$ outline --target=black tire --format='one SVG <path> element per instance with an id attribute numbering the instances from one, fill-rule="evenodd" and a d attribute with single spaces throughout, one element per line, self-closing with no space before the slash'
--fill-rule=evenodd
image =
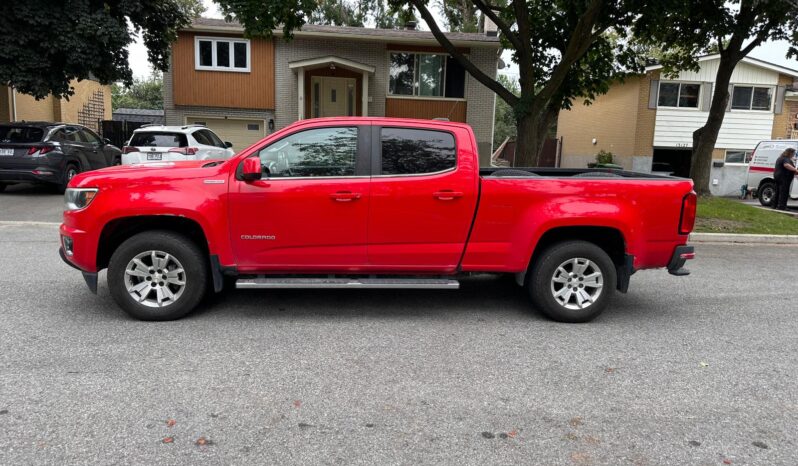
<path id="1" fill-rule="evenodd" d="M 757 191 L 757 196 L 761 205 L 767 207 L 772 206 L 775 199 L 776 187 L 775 183 L 771 181 L 766 181 L 760 185 Z"/>
<path id="2" fill-rule="evenodd" d="M 584 241 L 565 241 L 551 246 L 542 252 L 531 266 L 527 288 L 534 306 L 549 318 L 559 322 L 576 323 L 587 322 L 598 316 L 607 307 L 616 288 L 617 278 L 616 266 L 604 250 L 592 243 Z M 568 276 L 568 280 L 573 280 L 574 291 L 566 290 L 568 302 L 561 304 L 553 294 L 572 284 L 568 283 L 554 283 L 554 279 L 559 275 L 558 268 L 563 264 L 567 272 L 573 272 L 573 265 L 565 265 L 566 262 L 575 259 L 587 259 L 591 264 L 584 272 L 591 272 L 587 276 L 600 271 L 602 280 L 600 291 L 596 293 L 597 288 L 578 284 L 583 280 Z M 596 299 L 582 308 L 573 309 L 567 306 L 578 306 L 576 292 L 583 296 L 582 291 Z"/>
<path id="3" fill-rule="evenodd" d="M 76 175 L 80 173 L 80 169 L 78 165 L 74 163 L 68 163 L 65 167 L 62 176 L 62 180 L 58 187 L 58 191 L 63 194 L 67 188 L 70 180 Z"/>
<path id="4" fill-rule="evenodd" d="M 194 242 L 180 234 L 168 231 L 150 231 L 137 234 L 123 242 L 114 252 L 109 263 L 107 279 L 111 295 L 118 305 L 131 316 L 140 320 L 155 321 L 177 320 L 192 311 L 202 300 L 208 288 L 208 261 L 206 256 Z M 178 263 L 184 272 L 183 276 L 184 288 L 174 301 L 160 307 L 152 307 L 141 303 L 128 292 L 126 270 L 135 257 L 150 251 L 156 251 L 168 254 L 176 261 L 169 273 L 176 271 Z M 148 293 L 143 300 L 149 302 L 158 297 L 155 289 L 151 290 L 145 285 L 144 290 Z M 152 275 L 154 267 L 149 267 L 150 276 L 146 280 L 154 288 L 158 287 L 151 279 L 160 280 L 157 274 Z M 159 284 L 170 288 L 170 292 L 175 293 L 179 286 L 166 283 L 166 271 L 162 276 L 164 281 Z M 134 285 L 139 285 L 146 279 L 132 276 L 130 281 L 139 281 Z M 146 263 L 146 258 L 141 258 L 145 265 L 151 266 L 154 262 Z"/>

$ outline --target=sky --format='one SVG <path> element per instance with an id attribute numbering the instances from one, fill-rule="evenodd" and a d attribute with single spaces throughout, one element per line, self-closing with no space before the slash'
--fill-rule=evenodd
<path id="1" fill-rule="evenodd" d="M 790 68 L 798 70 L 798 62 L 794 59 L 787 59 L 786 54 L 789 47 L 787 41 L 772 41 L 767 42 L 753 50 L 749 56 Z M 147 51 L 139 37 L 136 42 L 129 47 L 129 61 L 135 77 L 140 78 L 144 78 L 150 75 L 151 71 L 151 67 L 147 59 Z M 503 61 L 509 65 L 499 72 L 517 79 L 519 75 L 517 66 L 510 62 L 510 53 L 505 51 L 503 55 Z M 223 17 L 215 3 L 211 0 L 203 0 L 206 11 L 203 16 L 208 17 L 221 18 Z M 427 26 L 422 22 L 418 28 L 428 30 Z"/>

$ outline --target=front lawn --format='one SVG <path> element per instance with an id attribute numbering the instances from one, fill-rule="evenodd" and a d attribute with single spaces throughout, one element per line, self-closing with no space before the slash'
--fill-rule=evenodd
<path id="1" fill-rule="evenodd" d="M 798 234 L 798 219 L 782 214 L 744 204 L 736 200 L 720 198 L 700 198 L 698 203 L 697 216 L 695 231 L 709 233 L 737 233 L 760 234 Z"/>

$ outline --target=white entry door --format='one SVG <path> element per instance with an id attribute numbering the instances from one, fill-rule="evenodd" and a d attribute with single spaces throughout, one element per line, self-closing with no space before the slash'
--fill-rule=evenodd
<path id="1" fill-rule="evenodd" d="M 356 79 L 352 78 L 326 77 L 312 77 L 311 102 L 312 116 L 317 117 L 354 116 L 356 111 Z"/>

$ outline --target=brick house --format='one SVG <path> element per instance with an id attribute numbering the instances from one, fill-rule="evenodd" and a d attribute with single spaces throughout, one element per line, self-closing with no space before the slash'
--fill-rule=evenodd
<path id="1" fill-rule="evenodd" d="M 59 98 L 49 95 L 45 99 L 37 100 L 32 96 L 23 94 L 8 86 L 0 86 L 0 123 L 5 123 L 13 121 L 44 121 L 74 123 L 81 124 L 99 132 L 99 121 L 112 118 L 110 86 L 88 79 L 80 81 L 74 81 L 70 84 L 74 89 L 74 94 L 67 99 Z"/>
<path id="2" fill-rule="evenodd" d="M 661 76 L 661 65 L 647 66 L 645 74 L 630 77 L 613 85 L 607 94 L 598 97 L 592 105 L 575 104 L 571 110 L 559 112 L 557 137 L 562 137 L 561 166 L 566 167 L 585 167 L 600 150 L 611 151 L 616 157 L 616 162 L 627 169 L 645 172 L 655 171 L 672 172 L 679 176 L 688 176 L 690 166 L 693 131 L 706 123 L 719 59 L 717 54 L 699 58 L 699 71 L 682 71 L 675 77 Z M 798 109 L 798 93 L 790 91 L 798 75 L 798 71 L 747 56 L 736 68 L 731 78 L 730 93 L 731 97 L 713 154 L 711 191 L 717 195 L 738 195 L 745 180 L 751 152 L 760 140 L 795 137 L 795 120 Z"/>
<path id="3" fill-rule="evenodd" d="M 173 48 L 171 68 L 164 76 L 164 105 L 166 125 L 202 123 L 215 130 L 223 139 L 231 141 L 236 149 L 242 149 L 273 131 L 304 118 L 357 115 L 422 118 L 446 118 L 471 124 L 475 131 L 482 163 L 488 165 L 492 143 L 495 94 L 470 76 L 458 63 L 446 54 L 429 32 L 413 30 L 396 30 L 308 25 L 294 32 L 294 39 L 287 42 L 276 32 L 274 38 L 245 38 L 241 25 L 216 19 L 199 18 L 188 28 L 180 32 Z M 449 39 L 489 76 L 496 76 L 500 44 L 495 34 L 448 33 Z"/>

